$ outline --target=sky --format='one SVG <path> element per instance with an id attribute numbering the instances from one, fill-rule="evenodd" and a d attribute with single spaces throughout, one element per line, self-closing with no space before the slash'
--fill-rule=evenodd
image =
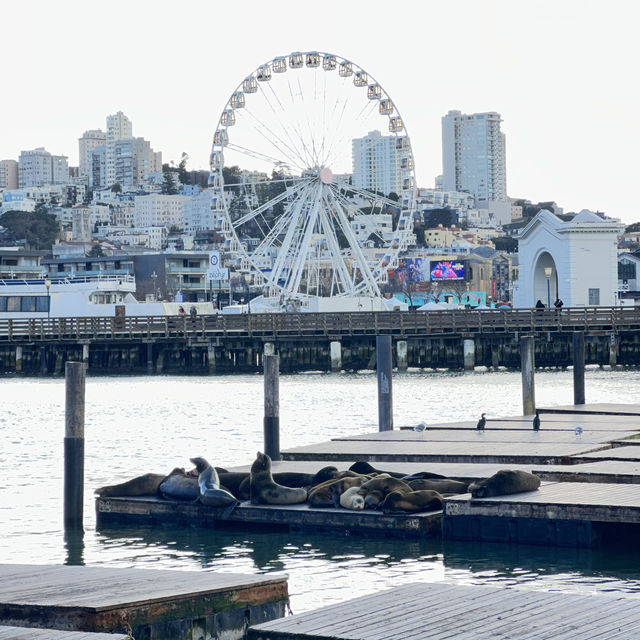
<path id="1" fill-rule="evenodd" d="M 640 3 L 630 0 L 483 0 L 379 2 L 375 0 L 324 0 L 315 3 L 245 1 L 241 3 L 194 0 L 184 3 L 142 0 L 59 0 L 55 2 L 24 0 L 2 4 L 0 42 L 4 60 L 0 104 L 0 159 L 17 158 L 21 150 L 43 146 L 52 153 L 68 155 L 71 166 L 78 164 L 78 139 L 86 129 L 105 128 L 105 117 L 121 109 L 133 122 L 133 134 L 151 141 L 154 150 L 163 152 L 163 160 L 178 162 L 183 151 L 189 154 L 189 169 L 207 169 L 212 136 L 222 109 L 238 83 L 265 61 L 296 51 L 326 51 L 350 59 L 368 71 L 385 89 L 401 113 L 412 142 L 418 186 L 431 187 L 442 169 L 441 119 L 451 108 L 467 113 L 494 111 L 501 113 L 506 142 L 508 196 L 538 201 L 554 200 L 567 211 L 598 210 L 628 223 L 640 221 L 640 205 L 635 190 L 640 172 L 640 132 L 638 71 Z"/>

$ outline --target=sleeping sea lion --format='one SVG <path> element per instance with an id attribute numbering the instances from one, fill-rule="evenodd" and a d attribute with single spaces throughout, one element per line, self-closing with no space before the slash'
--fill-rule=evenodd
<path id="1" fill-rule="evenodd" d="M 406 481 L 413 491 L 426 490 L 433 490 L 438 492 L 443 495 L 456 495 L 466 493 L 468 489 L 467 483 L 449 479 L 417 479 Z"/>
<path id="2" fill-rule="evenodd" d="M 136 496 L 157 496 L 160 484 L 168 476 L 150 473 L 139 476 L 127 481 L 119 484 L 106 486 L 96 489 L 94 493 L 101 497 Z"/>
<path id="3" fill-rule="evenodd" d="M 343 492 L 352 487 L 359 487 L 371 476 L 360 476 L 348 471 L 343 472 L 338 472 L 338 477 L 324 482 L 310 489 L 308 493 L 308 501 L 310 506 L 320 508 L 324 507 L 328 508 L 340 506 L 340 496 Z"/>
<path id="4" fill-rule="evenodd" d="M 399 478 L 392 477 L 386 474 L 381 474 L 363 483 L 361 487 L 364 492 L 377 491 L 381 491 L 385 496 L 393 491 L 397 491 L 403 494 L 410 493 L 412 490 L 408 484 Z"/>
<path id="5" fill-rule="evenodd" d="M 250 498 L 252 504 L 295 504 L 305 502 L 307 498 L 307 490 L 303 488 L 290 488 L 276 483 L 273 478 L 271 472 L 271 457 L 258 451 L 256 460 L 252 464 L 250 476 Z"/>
<path id="6" fill-rule="evenodd" d="M 363 475 L 383 474 L 387 474 L 392 477 L 401 478 L 407 475 L 402 473 L 396 472 L 379 470 L 375 468 L 369 463 L 365 461 L 357 461 L 349 467 L 349 470 L 357 473 Z"/>
<path id="7" fill-rule="evenodd" d="M 198 473 L 194 470 L 187 472 L 181 468 L 175 468 L 170 474 L 163 479 L 159 486 L 159 493 L 166 499 L 170 499 L 191 501 L 195 501 L 199 496 Z"/>
<path id="8" fill-rule="evenodd" d="M 202 457 L 191 458 L 191 462 L 196 465 L 196 468 L 199 474 L 198 478 L 199 488 L 199 498 L 201 503 L 208 506 L 219 507 L 231 507 L 232 509 L 240 503 L 232 494 L 225 490 L 220 488 L 219 478 L 215 469 Z"/>
<path id="9" fill-rule="evenodd" d="M 473 498 L 485 498 L 496 496 L 505 495 L 537 490 L 540 485 L 540 478 L 533 474 L 519 470 L 501 470 L 489 478 L 474 482 L 469 486 L 469 490 Z"/>
<path id="10" fill-rule="evenodd" d="M 339 502 L 342 507 L 352 510 L 363 510 L 365 505 L 364 501 L 364 497 L 359 493 L 360 489 L 358 486 L 352 486 L 340 495 L 340 499 Z"/>
<path id="11" fill-rule="evenodd" d="M 370 509 L 378 509 L 383 502 L 385 498 L 385 494 L 381 491 L 377 490 L 369 491 L 364 494 L 365 508 Z M 364 490 L 360 489 L 361 493 Z"/>
<path id="12" fill-rule="evenodd" d="M 393 491 L 387 495 L 381 507 L 384 513 L 389 513 L 401 511 L 406 512 L 418 512 L 438 510 L 442 508 L 443 498 L 437 491 L 429 490 L 422 490 L 420 491 L 415 491 L 404 494 L 397 491 Z"/>

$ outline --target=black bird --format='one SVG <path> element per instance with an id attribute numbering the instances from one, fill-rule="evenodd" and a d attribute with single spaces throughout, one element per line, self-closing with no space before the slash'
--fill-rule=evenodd
<path id="1" fill-rule="evenodd" d="M 478 430 L 484 430 L 486 423 L 485 413 L 482 413 L 480 419 L 478 420 L 477 427 Z"/>
<path id="2" fill-rule="evenodd" d="M 536 414 L 533 420 L 533 428 L 536 432 L 537 431 L 541 428 L 540 427 L 541 422 L 539 416 L 538 411 L 536 411 Z"/>

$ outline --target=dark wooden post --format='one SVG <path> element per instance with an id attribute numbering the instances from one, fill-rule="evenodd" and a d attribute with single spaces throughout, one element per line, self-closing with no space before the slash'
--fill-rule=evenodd
<path id="1" fill-rule="evenodd" d="M 64 527 L 82 527 L 83 519 L 84 452 L 85 381 L 85 364 L 77 362 L 67 362 L 65 370 L 65 389 L 66 393 L 65 414 L 64 463 Z"/>
<path id="2" fill-rule="evenodd" d="M 535 413 L 535 386 L 534 373 L 535 367 L 534 336 L 522 336 L 520 339 L 521 363 L 522 386 L 523 398 L 523 411 L 524 415 L 531 415 Z"/>
<path id="3" fill-rule="evenodd" d="M 392 342 L 391 335 L 378 335 L 376 339 L 377 374 L 378 390 L 378 409 L 379 431 L 393 430 L 393 413 L 392 390 Z"/>
<path id="4" fill-rule="evenodd" d="M 147 372 L 148 374 L 152 374 L 154 370 L 153 353 L 153 344 L 150 340 L 146 345 Z"/>
<path id="5" fill-rule="evenodd" d="M 266 355 L 266 351 L 263 360 L 264 374 L 264 451 L 273 460 L 280 460 L 279 423 L 279 355 L 275 354 Z"/>
<path id="6" fill-rule="evenodd" d="M 585 404 L 585 342 L 584 331 L 573 332 L 573 374 L 574 396 L 574 405 Z"/>

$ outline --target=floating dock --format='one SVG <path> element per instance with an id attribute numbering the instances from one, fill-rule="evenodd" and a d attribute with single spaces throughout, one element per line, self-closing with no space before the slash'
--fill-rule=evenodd
<path id="1" fill-rule="evenodd" d="M 284 615 L 288 598 L 287 575 L 273 576 L 224 573 L 45 565 L 0 565 L 0 624 L 72 631 L 125 633 L 147 640 L 166 640 L 207 637 L 243 638 L 248 624 L 267 621 Z M 93 640 L 91 635 L 81 634 L 78 639 Z M 75 636 L 68 635 L 69 640 L 75 640 Z"/>
<path id="2" fill-rule="evenodd" d="M 461 586 L 444 583 L 414 583 L 283 619 L 250 627 L 247 640 L 442 640 L 452 638 L 463 640 L 493 640 L 497 638 L 508 638 L 512 640 L 589 640 L 600 638 L 608 640 L 625 640 L 640 637 L 640 608 L 636 599 L 608 595 L 584 595 L 474 586 Z"/>
<path id="3" fill-rule="evenodd" d="M 225 509 L 210 507 L 197 503 L 187 503 L 150 497 L 138 498 L 129 497 L 115 498 L 98 498 L 96 503 L 98 526 L 107 526 L 119 523 L 169 524 L 192 525 L 207 527 L 258 526 L 261 530 L 310 531 L 317 533 L 337 533 L 351 535 L 374 535 L 390 537 L 440 537 L 442 510 L 414 514 L 402 514 L 386 515 L 379 511 L 366 510 L 357 511 L 340 508 L 312 508 L 306 503 L 295 505 L 253 505 L 249 502 L 243 502 L 229 514 L 225 514 Z"/>
<path id="4" fill-rule="evenodd" d="M 605 460 L 607 461 L 589 462 L 572 465 L 550 465 L 531 468 L 531 472 L 537 475 L 544 481 L 576 482 L 613 483 L 626 484 L 640 484 L 640 461 L 625 461 Z"/>
<path id="5" fill-rule="evenodd" d="M 640 531 L 640 489 L 632 484 L 558 482 L 541 484 L 540 490 L 479 499 L 468 494 L 446 498 L 442 525 L 444 537 L 448 539 L 519 543 L 539 545 L 593 547 L 607 541 L 623 542 L 624 537 L 635 541 Z"/>
<path id="6" fill-rule="evenodd" d="M 129 640 L 130 637 L 126 634 L 96 633 L 60 631 L 58 630 L 0 626 L 0 640 Z"/>

